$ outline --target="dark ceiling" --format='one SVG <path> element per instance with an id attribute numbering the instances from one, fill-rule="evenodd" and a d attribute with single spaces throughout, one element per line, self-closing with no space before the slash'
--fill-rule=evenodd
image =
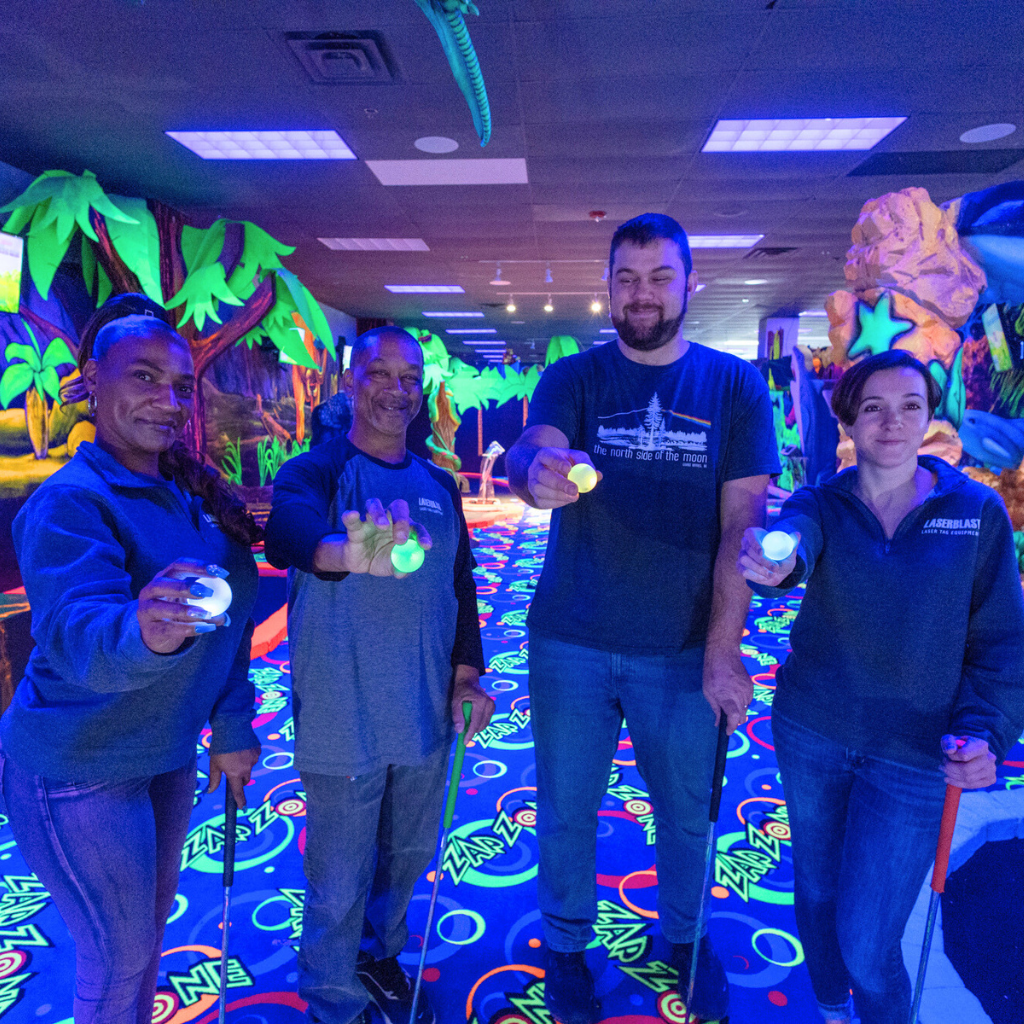
<path id="1" fill-rule="evenodd" d="M 942 154 L 1014 149 L 1024 159 L 1024 127 L 1005 139 L 968 147 L 958 139 L 965 130 L 993 122 L 1023 123 L 1024 3 L 978 0 L 879 3 L 875 0 L 477 0 L 482 15 L 468 19 L 490 97 L 495 132 L 483 151 L 436 37 L 414 0 L 360 0 L 348 3 L 289 0 L 73 0 L 4 0 L 0 38 L 0 160 L 34 173 L 53 167 L 93 171 L 111 192 L 160 198 L 204 222 L 218 216 L 251 219 L 297 249 L 287 262 L 320 300 L 354 315 L 387 317 L 439 330 L 461 324 L 421 319 L 421 310 L 477 310 L 526 359 L 557 332 L 593 342 L 608 320 L 587 310 L 597 294 L 614 226 L 644 209 L 670 213 L 695 234 L 764 233 L 760 246 L 793 250 L 753 259 L 745 250 L 698 250 L 694 261 L 706 287 L 692 303 L 688 334 L 698 340 L 751 354 L 760 317 L 781 310 L 819 309 L 828 292 L 842 285 L 842 263 L 852 225 L 865 199 L 912 185 L 924 185 L 938 202 L 1023 175 L 1020 162 L 996 172 L 972 172 L 973 159 Z M 895 116 L 908 119 L 871 152 L 751 154 L 700 153 L 717 118 Z M 336 129 L 360 159 L 353 161 L 203 161 L 163 134 L 167 129 Z M 287 45 L 286 32 L 377 32 L 394 74 L 391 82 L 317 85 Z M 384 187 L 363 161 L 386 159 L 442 159 L 525 157 L 529 184 Z M 317 237 L 423 238 L 429 252 L 331 252 Z M 460 284 L 464 296 L 391 296 L 389 283 Z M 460 148 L 448 156 L 421 154 L 412 143 L 427 134 L 451 137 Z M 511 290 L 488 286 L 500 259 L 503 271 Z M 508 290 L 516 293 L 517 313 L 504 312 Z M 878 159 L 881 154 L 922 154 L 917 158 Z M 541 311 L 550 289 L 555 312 Z"/>

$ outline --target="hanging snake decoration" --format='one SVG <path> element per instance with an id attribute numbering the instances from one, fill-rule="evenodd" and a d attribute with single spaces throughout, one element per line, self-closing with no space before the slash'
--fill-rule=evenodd
<path id="1" fill-rule="evenodd" d="M 451 67 L 455 80 L 465 97 L 470 108 L 475 128 L 481 141 L 481 146 L 485 146 L 491 137 L 491 114 L 485 86 L 478 59 L 467 29 L 464 16 L 468 13 L 479 15 L 479 11 L 471 0 L 415 0 L 435 29 Z"/>

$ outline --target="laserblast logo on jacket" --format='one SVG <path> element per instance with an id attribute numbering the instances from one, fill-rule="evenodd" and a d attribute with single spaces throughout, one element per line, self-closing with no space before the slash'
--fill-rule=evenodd
<path id="1" fill-rule="evenodd" d="M 602 422 L 597 431 L 597 441 L 593 449 L 594 454 L 638 461 L 667 462 L 699 468 L 708 468 L 708 432 L 712 426 L 710 421 L 663 407 L 656 392 L 646 407 L 597 417 Z"/>
<path id="2" fill-rule="evenodd" d="M 422 512 L 425 509 L 436 513 L 437 514 L 443 515 L 443 509 L 439 503 L 431 499 L 423 497 L 419 497 L 419 508 Z"/>
<path id="3" fill-rule="evenodd" d="M 980 518 L 955 519 L 945 518 L 932 518 L 925 523 L 922 528 L 922 534 L 957 536 L 980 536 Z"/>

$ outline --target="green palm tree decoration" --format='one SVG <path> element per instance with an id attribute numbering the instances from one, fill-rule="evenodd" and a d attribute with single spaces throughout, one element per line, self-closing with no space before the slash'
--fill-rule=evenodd
<path id="1" fill-rule="evenodd" d="M 280 258 L 294 251 L 251 222 L 220 219 L 207 228 L 191 227 L 178 212 L 158 202 L 107 196 L 91 171 L 78 176 L 62 171 L 46 171 L 19 196 L 0 209 L 10 215 L 3 229 L 11 233 L 27 232 L 28 267 L 34 286 L 44 298 L 49 295 L 53 278 L 77 232 L 82 234 L 82 271 L 85 284 L 99 307 L 112 293 L 144 292 L 172 312 L 176 327 L 189 343 L 200 380 L 217 355 L 239 342 L 251 345 L 267 338 L 292 361 L 313 370 L 318 368 L 306 349 L 293 314 L 298 314 L 323 347 L 335 356 L 334 339 L 320 306 L 298 278 L 284 268 Z M 19 314 L 49 338 L 60 338 L 74 356 L 77 347 L 73 340 L 22 302 Z M 205 450 L 205 416 L 200 388 L 190 431 L 194 448 Z"/>
<path id="2" fill-rule="evenodd" d="M 59 383 L 58 366 L 74 366 L 75 359 L 67 345 L 62 339 L 53 339 L 42 352 L 30 325 L 24 324 L 32 345 L 12 343 L 7 346 L 4 355 L 9 364 L 0 378 L 0 404 L 6 410 L 14 398 L 24 394 L 26 425 L 36 459 L 45 459 L 49 450 L 49 406 L 46 395 L 59 403 Z"/>

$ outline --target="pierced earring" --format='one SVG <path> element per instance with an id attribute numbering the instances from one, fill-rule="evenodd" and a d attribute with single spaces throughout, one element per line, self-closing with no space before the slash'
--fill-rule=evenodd
<path id="1" fill-rule="evenodd" d="M 88 412 L 91 417 L 95 417 L 97 409 L 97 400 L 94 392 L 88 393 L 87 406 Z"/>

